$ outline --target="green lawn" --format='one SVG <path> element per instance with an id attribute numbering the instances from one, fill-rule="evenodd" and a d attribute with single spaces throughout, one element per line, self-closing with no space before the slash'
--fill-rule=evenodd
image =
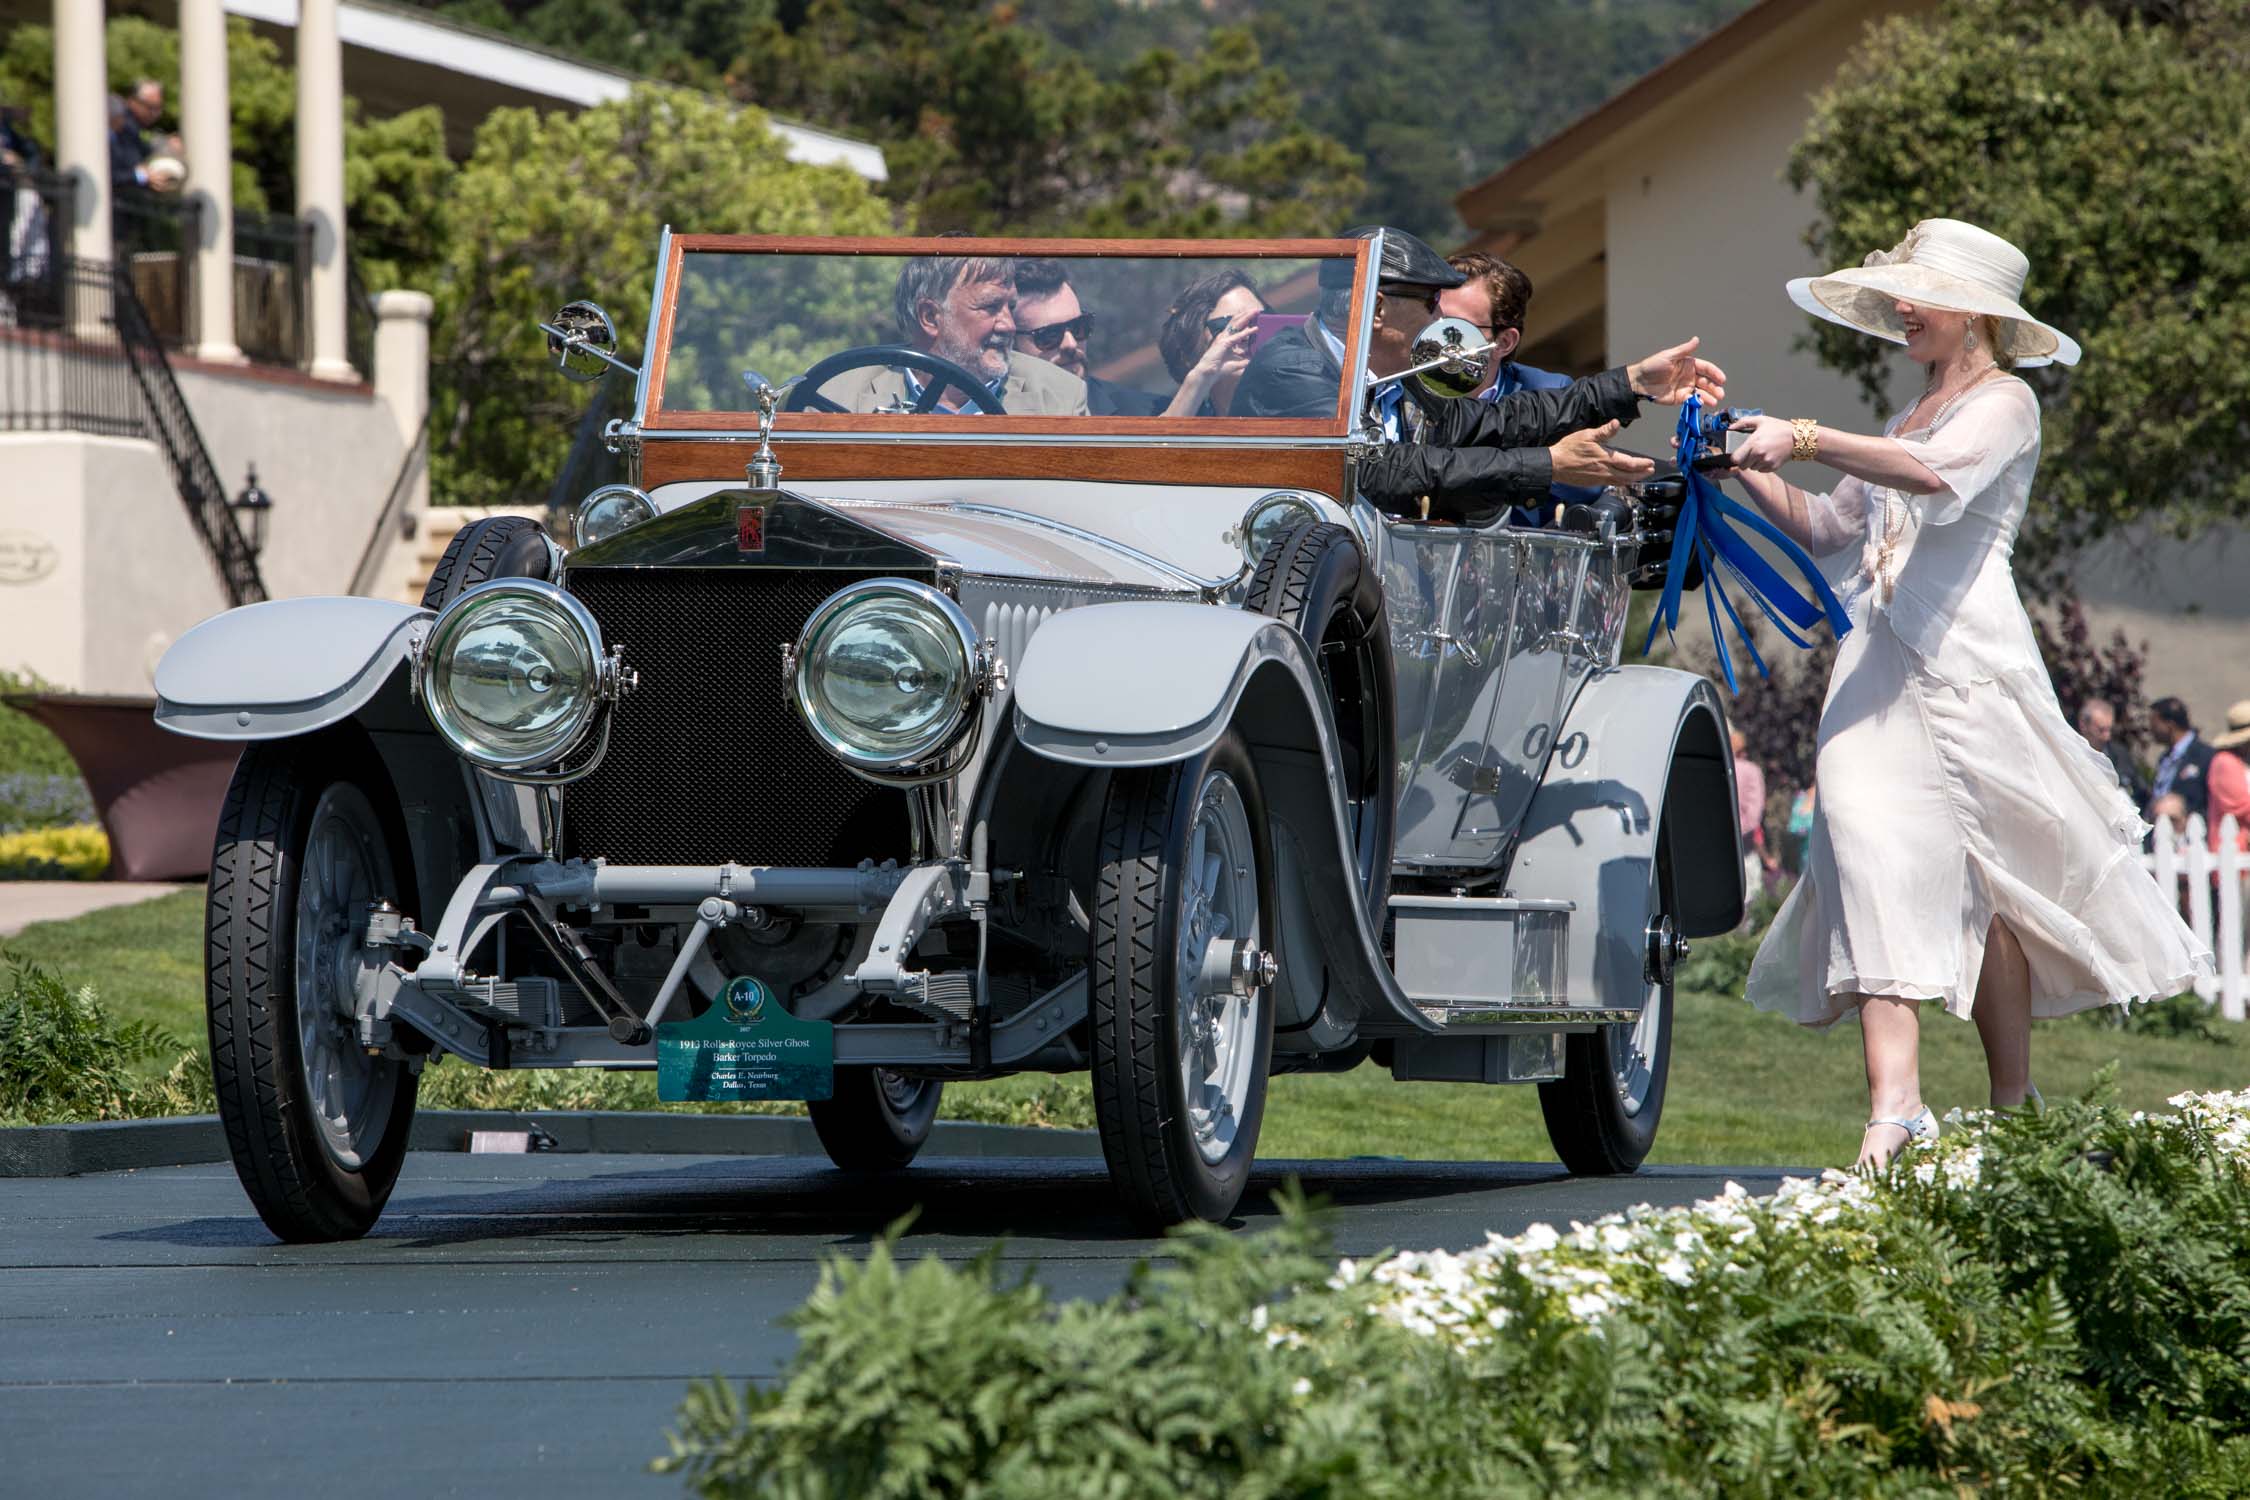
<path id="1" fill-rule="evenodd" d="M 1669 1097 L 1654 1161 L 1683 1163 L 1828 1165 L 1847 1162 L 1857 1147 L 1864 1098 L 1855 1026 L 1815 1034 L 1719 994 L 1685 993 L 1679 999 Z M 1533 1089 L 1398 1083 L 1369 1066 L 1350 1074 L 1276 1078 L 1260 1147 L 1267 1156 L 1332 1157 L 1382 1155 L 1436 1159 L 1545 1159 L 1549 1154 Z M 119 1016 L 154 1021 L 201 1046 L 200 891 L 188 891 L 145 904 L 30 928 L 6 946 L 57 971 L 69 984 L 92 983 Z M 2115 1062 L 2124 1104 L 2149 1109 L 2182 1089 L 2250 1086 L 2250 1030 L 2212 1023 L 2222 1033 L 2246 1032 L 2235 1044 L 2125 1033 L 2083 1018 L 2042 1024 L 2034 1034 L 2034 1074 L 2049 1095 L 2081 1090 L 2097 1070 Z M 946 1113 L 957 1117 L 1084 1125 L 1092 1119 L 1083 1080 L 1033 1076 L 950 1088 Z M 1924 1030 L 1925 1095 L 1938 1111 L 1984 1102 L 1981 1061 L 1973 1027 L 1932 1012 Z M 551 1085 L 606 1091 L 607 1102 L 644 1107 L 654 1102 L 651 1075 L 511 1076 L 505 1084 L 550 1085 L 524 1101 L 555 1109 L 594 1101 L 557 1096 Z M 473 1077 L 450 1080 L 455 1097 Z"/>

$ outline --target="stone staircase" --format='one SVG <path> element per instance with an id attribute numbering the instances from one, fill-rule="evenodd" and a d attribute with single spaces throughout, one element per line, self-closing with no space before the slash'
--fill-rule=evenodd
<path id="1" fill-rule="evenodd" d="M 419 513 L 416 534 L 407 545 L 415 550 L 408 582 L 399 597 L 408 603 L 419 604 L 425 587 L 449 544 L 459 531 L 475 520 L 489 516 L 522 515 L 544 520 L 546 513 L 543 507 L 512 507 L 490 508 L 434 506 Z"/>

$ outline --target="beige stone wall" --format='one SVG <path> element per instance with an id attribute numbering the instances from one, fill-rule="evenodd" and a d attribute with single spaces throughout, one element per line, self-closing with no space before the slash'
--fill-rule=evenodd
<path id="1" fill-rule="evenodd" d="M 223 593 L 155 447 L 145 440 L 57 434 L 0 434 L 0 666 L 32 671 L 59 686 L 90 693 L 135 695 L 151 692 L 154 663 L 179 633 L 226 606 Z"/>
<path id="2" fill-rule="evenodd" d="M 256 463 L 260 485 L 274 500 L 269 538 L 259 564 L 272 596 L 344 593 L 405 452 L 398 425 L 389 408 L 362 388 L 290 383 L 183 368 L 177 378 L 229 495 L 242 489 L 248 464 Z"/>

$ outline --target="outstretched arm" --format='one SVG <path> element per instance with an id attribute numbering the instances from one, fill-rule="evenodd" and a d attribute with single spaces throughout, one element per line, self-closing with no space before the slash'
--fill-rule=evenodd
<path id="1" fill-rule="evenodd" d="M 1902 443 L 1889 437 L 1862 435 L 1822 426 L 1817 432 L 1817 462 L 1869 483 L 1918 495 L 1931 495 L 1946 487 L 1942 480 Z M 1750 435 L 1733 453 L 1735 469 L 1768 475 L 1792 458 L 1796 435 L 1789 419 L 1761 416 L 1743 419 L 1732 430 Z"/>

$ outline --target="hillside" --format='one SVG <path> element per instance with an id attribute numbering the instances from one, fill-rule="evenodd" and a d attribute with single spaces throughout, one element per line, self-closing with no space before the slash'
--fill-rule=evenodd
<path id="1" fill-rule="evenodd" d="M 1482 0 L 1422 5 L 1404 0 L 1148 0 L 1024 0 L 990 7 L 950 0 L 463 0 L 421 0 L 430 10 L 658 77 L 740 92 L 815 122 L 872 138 L 893 149 L 894 198 L 920 206 L 924 227 L 976 226 L 994 216 L 992 204 L 969 208 L 917 181 L 932 144 L 974 136 L 980 96 L 1028 130 L 1069 104 L 1047 99 L 1048 109 L 1015 110 L 1012 89 L 1028 62 L 1049 77 L 1069 77 L 1072 63 L 1103 83 L 1130 90 L 1148 88 L 1147 53 L 1163 47 L 1192 63 L 1204 57 L 1216 31 L 1245 28 L 1296 104 L 1272 115 L 1361 157 L 1366 188 L 1348 218 L 1402 224 L 1442 243 L 1460 237 L 1452 196 L 1739 12 L 1750 0 Z M 1019 29 L 1039 33 L 1061 57 L 1006 34 Z M 1087 87 L 1085 111 L 1114 108 Z M 929 81 L 924 88 L 899 90 L 898 77 Z M 849 60 L 826 43 L 851 38 Z M 894 46 L 902 55 L 891 69 L 879 53 Z M 1027 210 L 1003 203 L 1000 218 Z"/>

